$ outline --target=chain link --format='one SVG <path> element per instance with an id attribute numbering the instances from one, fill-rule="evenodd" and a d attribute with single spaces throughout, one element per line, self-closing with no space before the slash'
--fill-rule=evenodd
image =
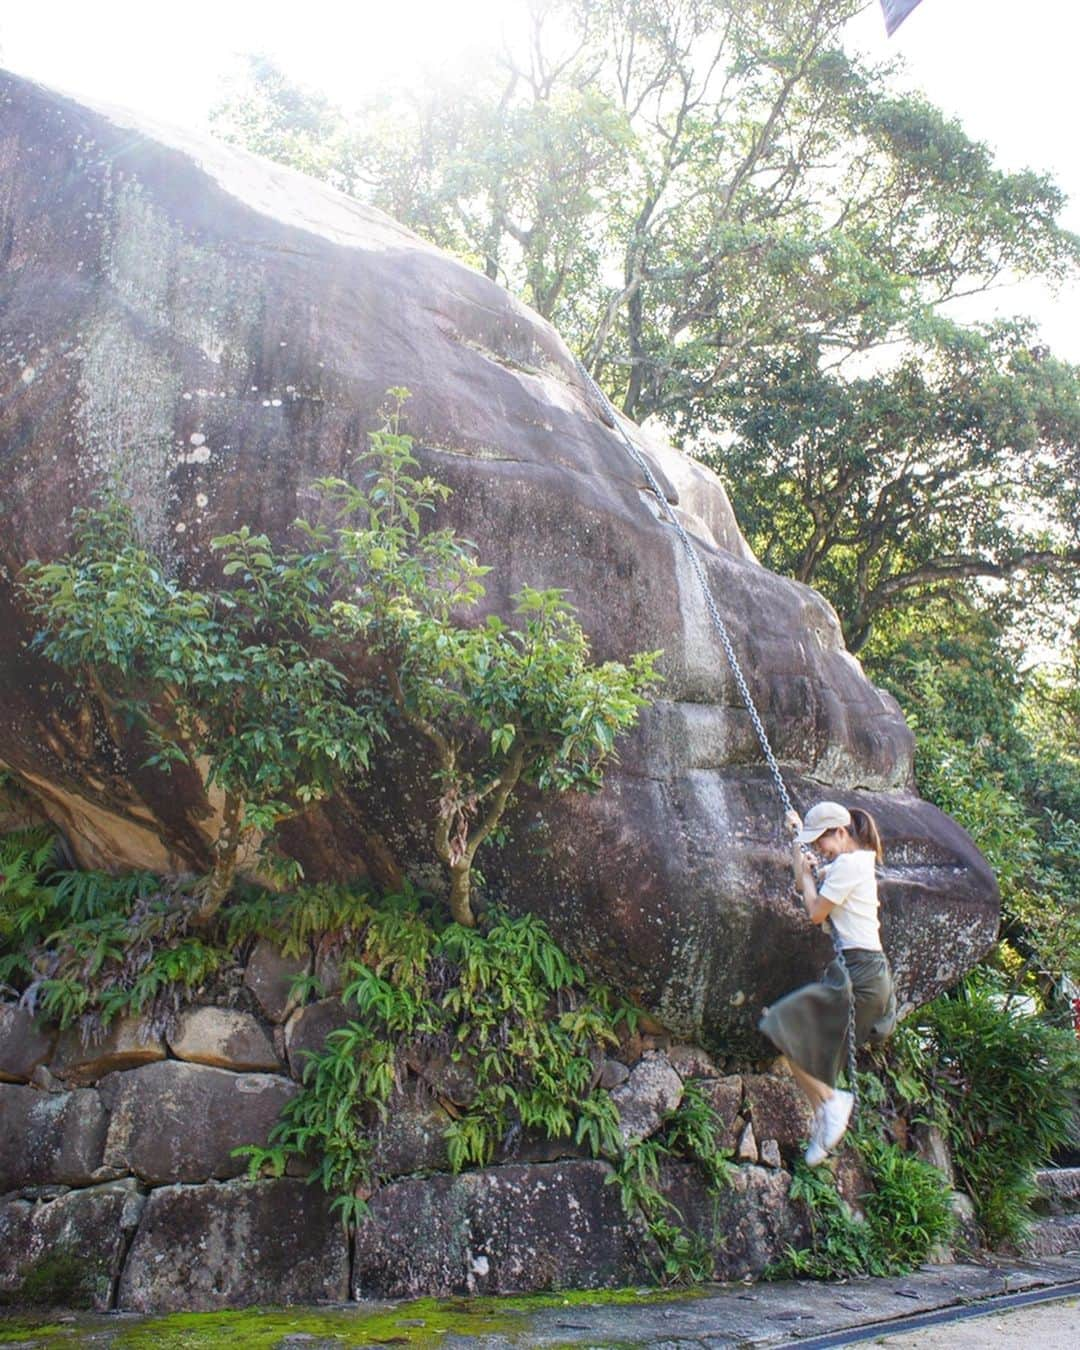
<path id="1" fill-rule="evenodd" d="M 596 410 L 606 424 L 616 431 L 673 526 L 701 589 L 709 616 L 718 636 L 738 691 L 751 722 L 760 747 L 785 812 L 795 809 L 765 728 L 738 660 L 730 634 L 716 604 L 697 551 L 666 497 L 647 460 L 626 432 L 613 405 L 579 358 L 574 356 L 576 367 L 596 405 Z M 849 1006 L 847 1048 L 849 1087 L 858 1106 L 856 1072 L 856 1033 L 854 992 L 849 983 Z M 834 926 L 830 923 L 829 930 L 837 957 L 846 970 L 842 947 Z"/>

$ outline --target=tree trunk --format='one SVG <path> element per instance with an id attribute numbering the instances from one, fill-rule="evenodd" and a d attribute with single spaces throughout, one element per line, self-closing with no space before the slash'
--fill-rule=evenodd
<path id="1" fill-rule="evenodd" d="M 231 890 L 235 879 L 238 851 L 240 842 L 240 822 L 244 804 L 240 798 L 227 793 L 225 800 L 224 817 L 221 831 L 214 845 L 214 862 L 198 909 L 193 917 L 193 922 L 198 926 L 206 926 L 214 917 Z"/>
<path id="2" fill-rule="evenodd" d="M 471 883 L 471 866 L 467 863 L 463 866 L 456 866 L 451 869 L 451 885 L 449 901 L 453 920 L 463 926 L 471 928 L 477 925 L 470 903 Z"/>

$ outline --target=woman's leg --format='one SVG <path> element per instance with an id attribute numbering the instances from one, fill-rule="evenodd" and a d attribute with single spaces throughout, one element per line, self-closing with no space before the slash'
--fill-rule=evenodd
<path id="1" fill-rule="evenodd" d="M 788 1059 L 787 1062 L 793 1076 L 808 1099 L 815 1113 L 827 1101 L 833 1096 L 834 1090 L 826 1084 L 811 1075 Z"/>

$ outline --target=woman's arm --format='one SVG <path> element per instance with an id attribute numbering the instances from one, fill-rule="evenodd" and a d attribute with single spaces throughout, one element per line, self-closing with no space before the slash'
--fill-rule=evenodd
<path id="1" fill-rule="evenodd" d="M 820 925 L 826 921 L 834 908 L 834 904 L 819 894 L 811 868 L 798 842 L 794 840 L 792 848 L 792 859 L 796 888 L 800 894 L 810 921 L 816 925 Z"/>

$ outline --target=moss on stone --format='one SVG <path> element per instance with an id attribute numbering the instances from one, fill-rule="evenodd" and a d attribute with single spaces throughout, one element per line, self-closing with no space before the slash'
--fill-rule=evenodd
<path id="1" fill-rule="evenodd" d="M 446 1336 L 511 1335 L 524 1330 L 526 1315 L 549 1308 L 648 1304 L 682 1300 L 706 1290 L 578 1290 L 521 1296 L 415 1300 L 396 1304 L 363 1304 L 335 1309 L 298 1307 L 178 1314 L 119 1322 L 113 1316 L 83 1317 L 66 1323 L 0 1320 L 0 1344 L 38 1345 L 95 1344 L 118 1350 L 201 1350 L 228 1344 L 236 1350 L 276 1350 L 289 1337 L 322 1338 L 340 1347 L 386 1344 L 405 1345 L 421 1350 L 444 1344 Z"/>
<path id="2" fill-rule="evenodd" d="M 7 1305 L 20 1308 L 36 1307 L 86 1309 L 93 1306 L 94 1296 L 101 1281 L 101 1272 L 97 1264 L 71 1252 L 60 1250 L 41 1258 L 25 1269 L 18 1291 L 0 1293 L 0 1306 Z"/>

